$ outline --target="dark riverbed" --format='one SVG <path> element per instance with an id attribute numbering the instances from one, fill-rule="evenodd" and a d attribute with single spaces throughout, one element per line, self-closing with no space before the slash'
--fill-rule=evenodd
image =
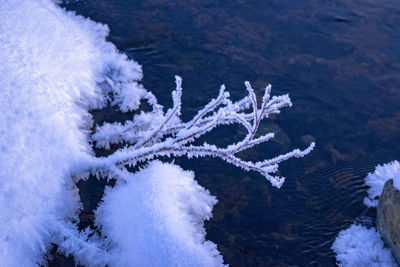
<path id="1" fill-rule="evenodd" d="M 255 148 L 243 156 L 260 159 L 288 151 L 296 147 L 305 148 L 314 138 L 318 146 L 307 158 L 291 160 L 281 165 L 279 173 L 288 179 L 280 191 L 273 187 L 256 173 L 247 173 L 216 159 L 176 160 L 183 168 L 195 170 L 197 181 L 219 199 L 212 220 L 206 223 L 207 238 L 217 244 L 226 262 L 232 266 L 335 266 L 335 259 L 330 247 L 338 232 L 356 220 L 373 223 L 374 210 L 368 210 L 362 203 L 366 189 L 362 179 L 378 164 L 400 158 L 400 30 L 400 3 L 393 0 L 280 1 L 276 0 L 232 1 L 211 0 L 165 1 L 161 0 L 139 1 L 117 0 L 81 0 L 77 1 L 64 1 L 63 6 L 96 21 L 108 24 L 111 30 L 109 38 L 118 48 L 143 66 L 145 87 L 153 92 L 166 107 L 171 104 L 170 93 L 174 88 L 174 74 L 183 76 L 184 95 L 183 118 L 188 119 L 200 108 L 218 93 L 219 84 L 225 83 L 233 98 L 237 99 L 245 95 L 244 81 L 249 80 L 261 95 L 263 86 L 271 82 L 274 94 L 290 93 L 294 106 L 261 126 L 263 131 L 275 131 L 277 136 L 275 141 Z M 214 131 L 206 139 L 225 145 L 243 134 L 243 130 L 236 126 Z"/>

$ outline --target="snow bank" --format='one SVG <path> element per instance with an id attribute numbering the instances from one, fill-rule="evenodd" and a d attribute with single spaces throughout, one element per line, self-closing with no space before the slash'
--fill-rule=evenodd
<path id="1" fill-rule="evenodd" d="M 339 266 L 351 267 L 366 266 L 372 267 L 374 266 L 379 267 L 383 266 L 387 267 L 392 266 L 397 266 L 394 261 L 389 249 L 384 247 L 384 244 L 380 237 L 379 233 L 373 228 L 369 229 L 360 225 L 353 225 L 347 229 L 340 232 L 332 246 L 332 248 L 336 255 L 336 259 Z"/>
<path id="2" fill-rule="evenodd" d="M 108 31 L 107 27 L 66 12 L 47 1 L 5 1 L 0 2 L 0 86 L 0 237 L 0 266 L 31 266 L 35 263 L 43 263 L 43 256 L 59 228 L 59 224 L 75 217 L 80 206 L 78 200 L 76 188 L 70 177 L 70 173 L 81 161 L 90 156 L 90 150 L 86 134 L 91 123 L 87 109 L 100 106 L 104 101 L 99 84 L 108 79 L 119 85 L 141 79 L 141 70 L 136 63 L 129 61 L 117 52 L 112 44 L 104 42 Z M 116 85 L 113 90 L 121 90 Z"/>
<path id="3" fill-rule="evenodd" d="M 126 184 L 120 184 L 114 188 L 107 188 L 103 201 L 96 211 L 96 223 L 101 227 L 103 235 L 109 237 L 107 243 L 110 244 L 111 266 L 220 266 L 223 262 L 222 258 L 216 248 L 215 244 L 205 240 L 205 232 L 203 226 L 203 221 L 208 219 L 212 216 L 211 211 L 216 202 L 215 197 L 211 196 L 209 192 L 196 183 L 193 172 L 183 171 L 179 166 L 154 161 L 147 167 L 136 174 L 124 173 L 123 176 L 126 180 Z"/>
<path id="4" fill-rule="evenodd" d="M 400 191 L 400 164 L 398 161 L 394 161 L 383 165 L 378 165 L 373 173 L 369 173 L 365 180 L 365 184 L 370 187 L 367 192 L 368 196 L 364 200 L 365 205 L 372 207 L 377 207 L 378 203 L 378 199 L 382 192 L 384 185 L 387 180 L 394 179 L 394 186 Z"/>
<path id="5" fill-rule="evenodd" d="M 0 123 L 0 266 L 34 266 L 46 263 L 46 254 L 52 243 L 57 244 L 61 253 L 74 256 L 77 261 L 88 266 L 104 266 L 108 264 L 115 266 L 141 266 L 145 263 L 153 265 L 210 266 L 222 264 L 222 259 L 213 243 L 204 240 L 203 220 L 210 218 L 212 208 L 216 200 L 193 180 L 193 174 L 171 165 L 155 162 L 137 174 L 124 174 L 124 178 L 129 178 L 126 184 L 120 184 L 114 189 L 108 188 L 103 203 L 97 211 L 97 225 L 103 229 L 103 237 L 89 231 L 79 232 L 73 222 L 77 217 L 80 205 L 77 189 L 71 178 L 72 173 L 85 169 L 85 165 L 93 161 L 88 135 L 92 120 L 88 110 L 102 107 L 109 100 L 125 111 L 137 108 L 141 98 L 145 98 L 151 103 L 156 103 L 155 98 L 136 83 L 142 76 L 140 66 L 119 53 L 113 45 L 105 41 L 108 31 L 107 26 L 97 23 L 61 9 L 50 0 L 2 0 L 0 7 Z M 108 98 L 111 92 L 113 99 Z"/>

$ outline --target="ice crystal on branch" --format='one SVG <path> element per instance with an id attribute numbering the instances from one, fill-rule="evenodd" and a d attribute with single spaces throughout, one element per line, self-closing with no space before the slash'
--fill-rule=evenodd
<path id="1" fill-rule="evenodd" d="M 92 169 L 99 170 L 103 169 L 110 170 L 123 169 L 126 165 L 131 165 L 160 156 L 172 156 L 203 157 L 208 156 L 221 158 L 227 162 L 248 171 L 252 170 L 261 174 L 274 186 L 280 188 L 286 178 L 271 175 L 277 171 L 279 162 L 295 157 L 302 157 L 307 154 L 313 149 L 315 144 L 311 143 L 305 150 L 296 149 L 290 152 L 271 159 L 255 162 L 243 160 L 237 156 L 239 152 L 274 138 L 274 133 L 269 133 L 256 137 L 257 131 L 262 120 L 267 118 L 272 114 L 279 114 L 281 108 L 292 105 L 288 95 L 270 97 L 271 85 L 266 86 L 261 105 L 258 103 L 256 95 L 249 82 L 244 82 L 249 95 L 234 103 L 229 98 L 229 93 L 225 91 L 225 85 L 221 86 L 217 97 L 213 99 L 188 122 L 182 122 L 180 118 L 182 101 L 182 79 L 176 75 L 176 88 L 172 93 L 173 106 L 164 115 L 154 99 L 152 104 L 159 108 L 151 113 L 143 113 L 124 123 L 107 123 L 97 127 L 96 132 L 92 137 L 98 147 L 108 148 L 113 143 L 127 143 L 128 145 L 107 157 L 97 159 Z M 228 125 L 230 124 L 241 124 L 247 131 L 247 135 L 240 141 L 224 148 L 206 143 L 202 145 L 194 145 L 193 141 L 220 125 Z"/>

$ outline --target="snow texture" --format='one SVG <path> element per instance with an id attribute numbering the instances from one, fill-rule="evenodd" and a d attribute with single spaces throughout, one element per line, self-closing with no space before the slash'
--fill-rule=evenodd
<path id="1" fill-rule="evenodd" d="M 107 238 L 110 245 L 111 266 L 220 266 L 223 262 L 222 258 L 217 249 L 215 244 L 205 240 L 205 231 L 203 227 L 203 221 L 208 219 L 212 216 L 211 211 L 217 201 L 209 192 L 196 183 L 193 172 L 183 171 L 179 166 L 153 161 L 147 167 L 135 174 L 127 172 L 120 175 L 127 181 L 115 187 L 107 189 L 102 203 L 96 211 L 96 222 L 100 227 L 103 235 L 112 238 Z"/>
<path id="2" fill-rule="evenodd" d="M 384 267 L 397 266 L 391 254 L 389 249 L 384 247 L 384 244 L 378 232 L 373 228 L 369 229 L 363 226 L 354 224 L 347 229 L 340 232 L 333 244 L 332 247 L 336 255 L 337 264 L 341 267 L 357 267 L 361 266 L 366 267 Z"/>
<path id="3" fill-rule="evenodd" d="M 394 186 L 400 191 L 400 164 L 398 161 L 394 161 L 383 165 L 378 165 L 373 173 L 369 173 L 365 180 L 365 184 L 370 187 L 367 192 L 368 196 L 364 200 L 364 204 L 370 207 L 377 207 L 378 203 L 378 199 L 382 192 L 384 185 L 387 180 L 394 179 Z"/>
<path id="4" fill-rule="evenodd" d="M 39 0 L 32 1 L 4 0 L 0 2 L 0 137 L 0 266 L 33 266 L 44 263 L 44 257 L 52 242 L 57 243 L 64 238 L 62 232 L 74 235 L 74 226 L 65 223 L 75 219 L 80 206 L 76 187 L 71 178 L 71 173 L 75 169 L 81 169 L 80 165 L 89 159 L 91 153 L 87 134 L 92 122 L 87 109 L 102 106 L 105 102 L 102 91 L 111 90 L 106 81 L 112 81 L 114 85 L 113 90 L 122 90 L 128 85 L 132 91 L 136 90 L 136 80 L 141 78 L 141 68 L 134 62 L 128 61 L 124 55 L 119 54 L 113 45 L 104 41 L 109 29 L 105 26 L 67 12 L 56 6 L 51 1 Z"/>

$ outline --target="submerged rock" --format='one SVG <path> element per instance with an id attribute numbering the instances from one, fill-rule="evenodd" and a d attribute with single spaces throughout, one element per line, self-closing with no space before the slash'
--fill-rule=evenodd
<path id="1" fill-rule="evenodd" d="M 394 257 L 399 264 L 400 260 L 400 191 L 396 189 L 393 185 L 393 179 L 389 179 L 385 184 L 381 195 L 379 199 L 377 210 L 377 227 L 382 237 L 385 242 L 390 248 Z"/>

